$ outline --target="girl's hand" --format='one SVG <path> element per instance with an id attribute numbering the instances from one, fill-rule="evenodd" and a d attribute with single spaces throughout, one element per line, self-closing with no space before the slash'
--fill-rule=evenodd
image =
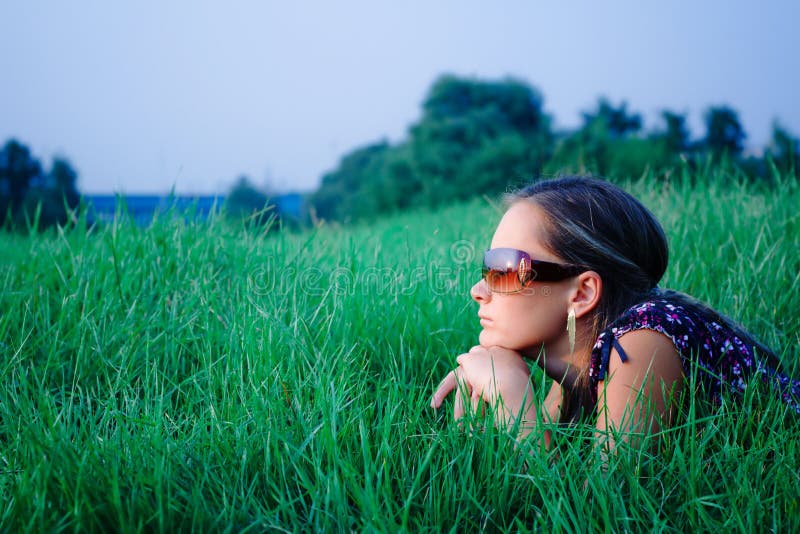
<path id="1" fill-rule="evenodd" d="M 474 346 L 469 352 L 457 357 L 458 367 L 449 373 L 439 385 L 432 398 L 431 405 L 435 409 L 440 407 L 445 397 L 453 390 L 457 390 L 454 406 L 454 419 L 460 419 L 465 413 L 465 402 L 469 402 L 476 413 L 481 401 L 491 406 L 498 420 L 510 425 L 514 423 L 521 417 L 532 424 L 536 418 L 528 367 L 520 354 L 512 350 L 497 346 L 489 347 Z"/>

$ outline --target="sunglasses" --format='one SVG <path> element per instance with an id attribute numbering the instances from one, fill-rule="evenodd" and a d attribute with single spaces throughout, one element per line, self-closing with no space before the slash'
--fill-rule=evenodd
<path id="1" fill-rule="evenodd" d="M 581 273 L 587 269 L 576 265 L 561 264 L 532 259 L 529 254 L 523 251 L 511 248 L 496 248 L 485 251 L 483 259 L 482 275 L 491 293 L 509 294 L 523 291 L 528 283 L 533 281 L 544 282 L 554 282 L 566 279 Z"/>

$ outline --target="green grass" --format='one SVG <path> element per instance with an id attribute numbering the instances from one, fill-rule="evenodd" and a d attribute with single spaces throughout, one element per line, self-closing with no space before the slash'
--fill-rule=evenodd
<path id="1" fill-rule="evenodd" d="M 436 383 L 453 365 L 455 356 L 475 344 L 479 329 L 468 291 L 478 273 L 478 252 L 487 245 L 501 213 L 483 200 L 440 210 L 402 215 L 368 225 L 266 235 L 213 218 L 207 224 L 162 216 L 145 230 L 119 221 L 102 229 L 53 231 L 30 237 L 0 235 L 0 377 L 0 530 L 265 530 L 554 530 L 800 530 L 800 425 L 773 396 L 750 391 L 743 401 L 712 410 L 690 402 L 683 423 L 657 438 L 659 451 L 622 449 L 605 470 L 595 457 L 586 426 L 556 430 L 559 447 L 527 458 L 508 433 L 490 428 L 480 432 L 459 429 L 445 409 L 435 414 L 427 405 Z M 671 263 L 663 285 L 688 292 L 737 319 L 778 352 L 795 374 L 800 374 L 800 254 L 799 189 L 789 181 L 766 191 L 709 177 L 710 185 L 634 183 L 625 186 L 656 212 L 671 240 Z"/>

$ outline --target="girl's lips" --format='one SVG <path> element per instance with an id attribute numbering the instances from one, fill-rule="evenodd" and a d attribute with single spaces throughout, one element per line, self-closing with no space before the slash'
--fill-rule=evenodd
<path id="1" fill-rule="evenodd" d="M 483 326 L 485 326 L 491 323 L 493 321 L 489 318 L 484 316 L 479 315 L 480 323 Z"/>

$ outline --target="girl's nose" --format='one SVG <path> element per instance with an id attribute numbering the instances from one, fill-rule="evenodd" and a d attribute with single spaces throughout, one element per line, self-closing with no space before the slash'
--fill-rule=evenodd
<path id="1" fill-rule="evenodd" d="M 472 287 L 470 291 L 470 295 L 476 302 L 483 303 L 487 302 L 491 299 L 491 294 L 486 283 L 484 279 L 482 279 L 475 283 Z"/>

